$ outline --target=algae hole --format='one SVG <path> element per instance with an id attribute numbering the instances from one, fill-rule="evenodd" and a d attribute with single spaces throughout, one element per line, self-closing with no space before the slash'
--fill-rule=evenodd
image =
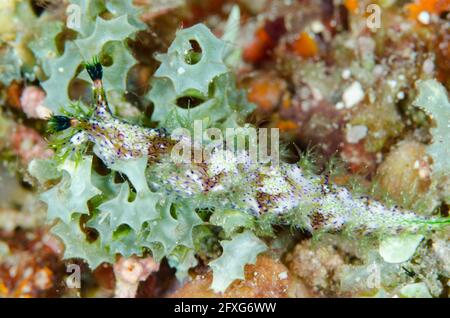
<path id="1" fill-rule="evenodd" d="M 189 41 L 191 48 L 185 55 L 185 62 L 190 65 L 194 65 L 198 63 L 201 60 L 202 56 L 202 49 L 198 41 L 194 40 Z"/>
<path id="2" fill-rule="evenodd" d="M 171 218 L 178 219 L 178 216 L 176 208 L 174 205 L 171 205 L 170 210 L 170 215 L 173 217 Z"/>
<path id="3" fill-rule="evenodd" d="M 189 96 L 185 96 L 177 99 L 176 103 L 178 107 L 185 109 L 189 109 L 194 108 L 198 106 L 204 102 L 205 101 L 200 98 Z"/>

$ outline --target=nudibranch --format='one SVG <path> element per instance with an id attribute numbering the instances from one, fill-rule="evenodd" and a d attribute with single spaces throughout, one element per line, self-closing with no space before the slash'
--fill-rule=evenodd
<path id="1" fill-rule="evenodd" d="M 74 117 L 59 115 L 55 115 L 50 118 L 48 123 L 50 132 L 57 132 L 71 128 L 79 131 L 71 137 L 70 142 L 75 146 L 81 144 L 87 141 L 94 143 L 94 153 L 108 166 L 113 164 L 118 160 L 123 160 L 148 156 L 154 159 L 158 158 L 162 154 L 167 152 L 173 143 L 164 129 L 151 129 L 128 123 L 126 121 L 116 118 L 110 111 L 102 81 L 103 70 L 101 65 L 98 60 L 94 58 L 93 62 L 85 65 L 87 71 L 93 82 L 93 93 L 95 101 L 94 110 L 90 118 L 80 117 L 75 114 Z"/>
<path id="2" fill-rule="evenodd" d="M 201 162 L 175 163 L 170 156 L 170 152 L 179 140 L 170 136 L 164 129 L 151 129 L 128 123 L 114 116 L 109 108 L 102 82 L 102 65 L 95 60 L 85 66 L 94 83 L 93 88 L 95 100 L 94 111 L 90 117 L 54 115 L 49 121 L 50 131 L 60 131 L 72 128 L 76 130 L 70 141 L 76 145 L 91 141 L 94 145 L 94 153 L 110 168 L 116 161 L 149 157 L 149 169 L 154 187 L 168 195 L 191 201 L 201 208 L 236 209 L 255 216 L 270 213 L 276 215 L 295 215 L 296 225 L 311 231 L 319 230 L 336 232 L 345 230 L 354 233 L 398 233 L 404 231 L 415 232 L 428 229 L 432 227 L 449 224 L 449 220 L 440 218 L 428 219 L 409 211 L 403 211 L 396 207 L 389 207 L 363 196 L 353 196 L 349 189 L 324 182 L 322 177 L 306 173 L 296 164 L 281 163 L 277 165 L 258 163 L 245 152 L 235 153 L 228 150 L 216 149 L 208 159 Z"/>

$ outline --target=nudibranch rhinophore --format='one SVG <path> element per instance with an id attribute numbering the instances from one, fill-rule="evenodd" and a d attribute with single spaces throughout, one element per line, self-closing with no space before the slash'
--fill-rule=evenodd
<path id="1" fill-rule="evenodd" d="M 95 102 L 94 111 L 90 117 L 54 115 L 49 121 L 50 130 L 55 132 L 73 128 L 75 132 L 70 141 L 76 145 L 91 141 L 94 145 L 94 152 L 108 167 L 112 167 L 116 162 L 149 157 L 148 175 L 153 187 L 165 193 L 195 202 L 195 206 L 201 208 L 221 208 L 238 209 L 255 216 L 270 213 L 282 216 L 295 214 L 296 225 L 310 231 L 347 231 L 364 234 L 396 234 L 403 231 L 410 232 L 426 231 L 436 226 L 444 226 L 450 223 L 448 219 L 442 218 L 428 219 L 407 211 L 403 211 L 396 207 L 388 207 L 367 197 L 353 196 L 348 189 L 324 182 L 322 177 L 306 173 L 296 164 L 281 163 L 277 165 L 257 162 L 245 152 L 234 153 L 228 150 L 216 149 L 208 159 L 201 162 L 175 162 L 171 159 L 170 152 L 179 140 L 171 136 L 163 129 L 151 129 L 128 123 L 114 116 L 109 108 L 102 82 L 102 65 L 97 60 L 85 66 L 94 83 L 93 87 Z"/>

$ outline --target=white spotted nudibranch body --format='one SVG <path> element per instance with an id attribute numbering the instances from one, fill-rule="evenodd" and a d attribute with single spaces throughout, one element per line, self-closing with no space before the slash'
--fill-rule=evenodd
<path id="1" fill-rule="evenodd" d="M 305 173 L 298 165 L 283 163 L 273 165 L 257 162 L 245 152 L 233 153 L 227 150 L 215 149 L 208 158 L 201 162 L 175 163 L 168 154 L 177 141 L 166 135 L 164 130 L 146 128 L 124 122 L 112 116 L 109 110 L 101 81 L 101 65 L 95 64 L 86 68 L 94 81 L 94 92 L 96 103 L 94 115 L 88 120 L 68 118 L 64 116 L 54 116 L 49 123 L 57 132 L 72 127 L 80 131 L 71 138 L 73 143 L 82 143 L 88 140 L 94 143 L 94 152 L 109 167 L 118 160 L 125 160 L 149 156 L 149 171 L 152 177 L 152 183 L 169 194 L 200 202 L 202 207 L 237 209 L 256 216 L 269 213 L 280 215 L 286 214 L 295 215 L 296 223 L 311 231 L 316 230 L 336 231 L 349 230 L 355 233 L 397 233 L 404 230 L 414 231 L 440 223 L 448 223 L 448 220 L 428 220 L 409 212 L 387 207 L 366 197 L 354 197 L 347 189 L 329 184 L 321 177 Z"/>
<path id="2" fill-rule="evenodd" d="M 115 118 L 111 118 L 107 120 L 90 119 L 87 123 L 83 123 L 83 129 L 78 134 L 87 136 L 88 140 L 94 143 L 94 153 L 108 166 L 112 165 L 117 160 L 125 160 L 134 158 L 138 158 L 149 155 L 153 145 L 158 144 L 157 140 L 162 136 L 160 131 L 155 129 L 149 129 L 123 122 Z M 165 144 L 159 144 L 160 147 L 165 147 Z"/>

